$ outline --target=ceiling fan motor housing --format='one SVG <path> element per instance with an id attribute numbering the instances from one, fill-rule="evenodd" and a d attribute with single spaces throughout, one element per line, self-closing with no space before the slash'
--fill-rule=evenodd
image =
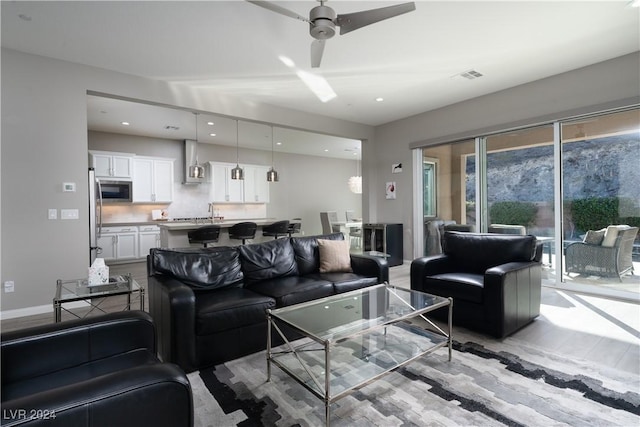
<path id="1" fill-rule="evenodd" d="M 310 26 L 310 35 L 316 39 L 321 40 L 329 39 L 335 35 L 335 22 L 336 14 L 334 10 L 326 6 L 315 6 L 310 12 L 310 16 L 309 20 L 313 23 Z"/>

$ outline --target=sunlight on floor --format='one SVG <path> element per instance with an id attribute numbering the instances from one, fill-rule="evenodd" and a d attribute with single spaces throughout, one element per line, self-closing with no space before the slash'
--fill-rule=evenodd
<path id="1" fill-rule="evenodd" d="M 550 303 L 543 301 L 541 308 L 541 314 L 552 323 L 560 327 L 595 335 L 599 335 L 633 344 L 640 345 L 640 305 L 592 296 L 556 291 L 559 299 Z"/>

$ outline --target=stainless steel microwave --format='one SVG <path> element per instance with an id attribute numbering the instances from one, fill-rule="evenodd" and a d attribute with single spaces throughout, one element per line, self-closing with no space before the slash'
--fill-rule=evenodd
<path id="1" fill-rule="evenodd" d="M 97 180 L 98 192 L 103 203 L 128 203 L 132 202 L 132 181 L 113 181 Z"/>

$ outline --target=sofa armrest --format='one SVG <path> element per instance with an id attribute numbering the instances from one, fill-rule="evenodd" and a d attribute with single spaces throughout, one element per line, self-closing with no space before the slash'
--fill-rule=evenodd
<path id="1" fill-rule="evenodd" d="M 2 382 L 12 382 L 49 373 L 139 349 L 146 349 L 152 354 L 156 354 L 156 341 L 154 325 L 150 315 L 140 311 L 126 311 L 128 312 L 111 313 L 97 317 L 52 324 L 3 333 L 1 337 Z M 69 349 L 76 350 L 71 353 Z"/>
<path id="2" fill-rule="evenodd" d="M 173 364 L 158 363 L 149 365 L 144 365 L 89 379 L 50 391 L 42 392 L 2 402 L 3 412 L 1 426 L 55 425 L 60 426 L 83 426 L 94 425 L 95 420 L 100 420 L 99 425 L 128 426 L 135 427 L 144 425 L 163 426 L 193 426 L 193 405 L 191 387 L 183 371 Z"/>
<path id="3" fill-rule="evenodd" d="M 429 256 L 417 258 L 412 261 L 410 268 L 410 286 L 412 290 L 423 291 L 424 279 L 428 276 L 449 272 L 451 268 L 451 260 L 446 254 L 438 254 Z"/>
<path id="4" fill-rule="evenodd" d="M 379 283 L 384 283 L 389 281 L 389 268 L 386 259 L 378 257 L 359 254 L 351 254 L 351 266 L 354 273 L 369 277 L 377 277 Z"/>
<path id="5" fill-rule="evenodd" d="M 193 371 L 198 364 L 196 359 L 195 340 L 195 295 L 193 290 L 185 284 L 169 276 L 153 275 L 148 278 L 149 302 L 149 309 L 156 325 L 158 340 L 158 354 L 163 361 L 177 364 L 188 372 Z"/>

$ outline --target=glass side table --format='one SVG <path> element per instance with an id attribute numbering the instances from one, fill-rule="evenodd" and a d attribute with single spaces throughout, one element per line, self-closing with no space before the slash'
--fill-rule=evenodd
<path id="1" fill-rule="evenodd" d="M 130 310 L 132 302 L 132 295 L 137 294 L 139 301 L 140 310 L 144 311 L 144 299 L 145 289 L 132 278 L 130 274 L 110 277 L 109 282 L 102 285 L 88 286 L 88 279 L 57 280 L 56 289 L 56 293 L 53 299 L 54 315 L 54 320 L 56 323 L 61 322 L 62 315 L 62 311 L 69 313 L 78 318 L 84 318 L 88 316 L 97 309 L 103 313 L 107 312 L 101 306 L 106 298 L 122 295 L 126 295 L 126 304 L 123 310 Z M 82 301 L 88 304 L 90 308 L 88 312 L 82 315 L 75 313 L 69 308 L 65 308 L 63 304 L 77 302 Z"/>

